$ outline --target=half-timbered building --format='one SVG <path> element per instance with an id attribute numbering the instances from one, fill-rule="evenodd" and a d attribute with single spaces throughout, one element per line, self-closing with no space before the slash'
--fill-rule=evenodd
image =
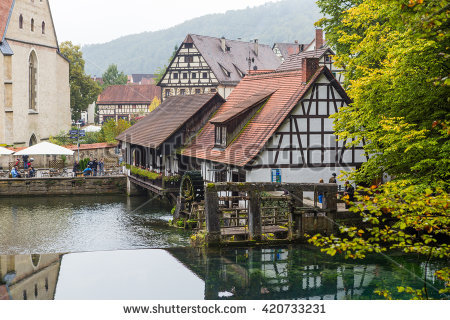
<path id="1" fill-rule="evenodd" d="M 151 113 L 119 135 L 116 139 L 122 142 L 121 144 L 126 163 L 168 175 L 178 173 L 187 169 L 181 161 L 177 151 L 191 140 L 208 120 L 211 116 L 225 101 L 219 94 L 215 93 L 184 96 L 177 96 L 169 97 Z"/>
<path id="2" fill-rule="evenodd" d="M 333 130 L 333 120 L 329 117 L 350 102 L 346 93 L 327 67 L 319 66 L 319 58 L 303 58 L 301 69 L 251 74 L 245 77 L 231 94 L 226 102 L 203 128 L 193 143 L 183 150 L 182 154 L 200 162 L 203 178 L 208 181 L 289 182 L 317 182 L 321 179 L 328 180 L 334 172 L 346 171 L 359 166 L 366 160 L 362 146 L 346 147 L 347 141 L 338 141 Z"/>
<path id="3" fill-rule="evenodd" d="M 180 46 L 162 78 L 158 84 L 162 89 L 162 99 L 171 96 L 210 93 L 218 92 L 223 98 L 227 98 L 233 89 L 250 70 L 274 70 L 280 65 L 281 61 L 268 45 L 259 44 L 257 40 L 249 42 L 189 34 Z"/>
<path id="4" fill-rule="evenodd" d="M 97 100 L 99 123 L 103 123 L 109 119 L 117 120 L 122 119 L 129 121 L 134 118 L 144 116 L 151 112 L 149 107 L 154 99 L 159 98 L 161 93 L 160 88 L 155 85 L 137 85 L 131 84 L 129 85 L 114 85 L 107 88 L 100 94 Z"/>

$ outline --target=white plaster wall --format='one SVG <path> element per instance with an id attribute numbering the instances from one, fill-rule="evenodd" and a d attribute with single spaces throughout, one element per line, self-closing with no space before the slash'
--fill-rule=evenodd
<path id="1" fill-rule="evenodd" d="M 332 175 L 332 173 L 336 173 L 338 176 L 342 172 L 348 172 L 354 169 L 354 167 L 322 167 L 320 168 L 297 168 L 299 169 L 291 168 L 284 168 L 280 169 L 283 183 L 318 183 L 320 179 L 323 179 L 326 184 Z M 271 175 L 272 169 L 266 168 L 261 169 L 255 169 L 247 172 L 247 182 L 271 182 Z M 343 186 L 344 181 L 339 181 L 337 184 Z"/>
<path id="2" fill-rule="evenodd" d="M 47 139 L 51 136 L 70 129 L 70 98 L 69 75 L 69 63 L 57 53 L 57 42 L 47 0 L 39 1 L 17 0 L 15 4 L 6 36 L 9 44 L 14 53 L 12 57 L 12 78 L 7 80 L 12 80 L 12 101 L 13 105 L 12 112 L 6 114 L 1 109 L 0 124 L 2 128 L 0 135 L 0 144 L 22 146 L 27 145 L 33 133 L 38 141 Z M 30 112 L 29 107 L 28 74 L 29 56 L 32 51 L 36 52 L 38 73 L 37 82 L 37 112 Z M 19 29 L 19 17 L 21 13 L 24 18 L 23 29 Z M 32 17 L 35 21 L 35 28 L 33 33 L 30 29 L 30 21 Z M 0 81 L 0 95 L 4 93 L 4 81 Z M 42 34 L 41 21 L 45 22 L 45 34 Z M 0 109 L 4 104 L 4 97 L 0 96 Z M 3 56 L 0 61 L 0 66 L 4 69 Z M 0 74 L 4 74 L 1 69 Z"/>

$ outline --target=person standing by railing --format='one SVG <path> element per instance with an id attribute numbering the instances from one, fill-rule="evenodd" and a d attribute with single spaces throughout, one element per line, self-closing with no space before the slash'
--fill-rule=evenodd
<path id="1" fill-rule="evenodd" d="M 102 176 L 104 175 L 104 160 L 102 157 L 98 163 L 99 169 L 99 175 Z"/>

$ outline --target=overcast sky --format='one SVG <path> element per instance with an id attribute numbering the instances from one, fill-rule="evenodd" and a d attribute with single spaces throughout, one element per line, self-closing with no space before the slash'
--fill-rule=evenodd
<path id="1" fill-rule="evenodd" d="M 70 40 L 75 44 L 104 43 L 122 36 L 149 31 L 154 31 L 168 28 L 190 19 L 213 13 L 223 13 L 229 10 L 242 9 L 259 5 L 269 2 L 276 2 L 280 0 L 228 0 L 222 1 L 210 0 L 84 0 L 68 1 L 64 0 L 50 0 L 51 8 L 59 42 Z"/>

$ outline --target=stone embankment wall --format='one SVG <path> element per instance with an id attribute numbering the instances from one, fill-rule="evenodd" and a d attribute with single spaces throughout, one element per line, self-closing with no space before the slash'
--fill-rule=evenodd
<path id="1" fill-rule="evenodd" d="M 21 196 L 41 196 L 64 195 L 79 195 L 112 194 L 125 194 L 127 183 L 125 176 L 116 176 L 114 177 L 91 177 L 69 178 L 44 178 L 22 179 L 0 179 L 0 197 Z"/>

